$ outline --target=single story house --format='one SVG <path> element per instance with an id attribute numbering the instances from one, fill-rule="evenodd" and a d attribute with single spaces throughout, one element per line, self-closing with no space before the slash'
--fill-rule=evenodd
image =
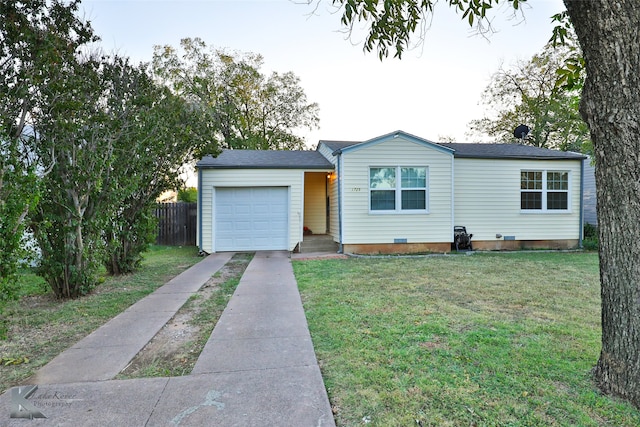
<path id="1" fill-rule="evenodd" d="M 315 234 L 330 235 L 343 253 L 380 253 L 449 252 L 454 238 L 454 226 L 464 226 L 473 236 L 473 249 L 494 250 L 528 248 L 575 248 L 581 245 L 583 221 L 582 216 L 584 155 L 515 144 L 436 143 L 401 131 L 397 131 L 362 142 L 320 141 L 315 151 L 281 151 L 225 150 L 216 158 L 208 156 L 198 162 L 198 247 L 205 252 L 269 250 L 297 250 L 305 237 L 304 229 L 310 229 Z"/>

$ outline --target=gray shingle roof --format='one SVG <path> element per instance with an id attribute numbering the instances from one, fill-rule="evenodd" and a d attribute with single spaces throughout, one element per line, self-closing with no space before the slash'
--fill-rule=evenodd
<path id="1" fill-rule="evenodd" d="M 582 159 L 586 157 L 576 153 L 540 148 L 528 145 L 508 143 L 499 144 L 481 143 L 435 143 L 436 144 L 454 150 L 454 157 L 458 158 L 517 159 Z M 319 141 L 324 144 L 334 152 L 352 146 L 362 143 L 363 142 L 345 141 Z"/>
<path id="2" fill-rule="evenodd" d="M 499 144 L 477 143 L 439 143 L 437 144 L 455 150 L 454 157 L 459 158 L 485 158 L 508 159 L 582 159 L 586 157 L 576 153 L 540 148 L 528 145 L 507 143 Z"/>
<path id="3" fill-rule="evenodd" d="M 218 157 L 207 156 L 198 162 L 196 166 L 202 169 L 212 168 L 225 169 L 244 169 L 248 168 L 259 169 L 318 169 L 325 170 L 334 168 L 332 164 L 323 156 L 318 151 L 288 151 L 284 150 L 280 151 L 266 150 L 223 150 Z"/>
<path id="4" fill-rule="evenodd" d="M 196 164 L 198 168 L 239 169 L 251 168 L 256 169 L 311 169 L 326 170 L 333 169 L 333 165 L 317 151 L 303 151 L 245 150 L 223 150 L 218 157 L 206 156 Z M 455 143 L 438 143 L 436 144 L 453 150 L 455 158 L 515 159 L 545 159 L 549 160 L 568 159 L 585 159 L 583 155 L 575 153 L 546 149 L 520 144 Z M 334 152 L 363 143 L 354 141 L 332 141 L 322 140 L 319 144 L 324 144 Z"/>
<path id="5" fill-rule="evenodd" d="M 325 140 L 321 140 L 320 139 L 319 144 L 323 144 L 330 148 L 333 152 L 346 148 L 350 146 L 355 145 L 362 143 L 363 142 L 347 141 L 339 141 Z"/>

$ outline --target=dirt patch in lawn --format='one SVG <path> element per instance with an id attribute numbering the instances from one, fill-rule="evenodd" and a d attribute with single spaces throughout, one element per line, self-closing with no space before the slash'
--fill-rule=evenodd
<path id="1" fill-rule="evenodd" d="M 167 376 L 180 376 L 190 374 L 199 356 L 251 258 L 249 254 L 240 254 L 235 256 L 214 276 L 205 283 L 165 325 L 116 378 L 133 378 Z"/>

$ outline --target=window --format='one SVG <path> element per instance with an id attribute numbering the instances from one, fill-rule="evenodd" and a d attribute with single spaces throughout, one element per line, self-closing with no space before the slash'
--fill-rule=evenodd
<path id="1" fill-rule="evenodd" d="M 542 178 L 543 172 L 537 171 L 521 171 L 521 209 L 525 210 L 532 209 L 542 209 L 542 191 L 543 187 Z"/>
<path id="2" fill-rule="evenodd" d="M 370 211 L 427 211 L 427 167 L 371 167 L 369 176 L 370 182 L 369 186 L 370 190 Z"/>
<path id="3" fill-rule="evenodd" d="M 556 211 L 567 211 L 569 204 L 569 172 L 563 171 L 521 171 L 521 210 Z"/>
<path id="4" fill-rule="evenodd" d="M 568 172 L 547 172 L 547 210 L 568 210 Z"/>

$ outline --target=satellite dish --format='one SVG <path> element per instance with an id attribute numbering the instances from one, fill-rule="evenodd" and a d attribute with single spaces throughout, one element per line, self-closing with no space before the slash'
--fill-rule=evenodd
<path id="1" fill-rule="evenodd" d="M 516 127 L 513 133 L 515 138 L 521 139 L 525 139 L 529 132 L 530 132 L 530 128 L 524 124 L 520 124 L 520 125 Z"/>

